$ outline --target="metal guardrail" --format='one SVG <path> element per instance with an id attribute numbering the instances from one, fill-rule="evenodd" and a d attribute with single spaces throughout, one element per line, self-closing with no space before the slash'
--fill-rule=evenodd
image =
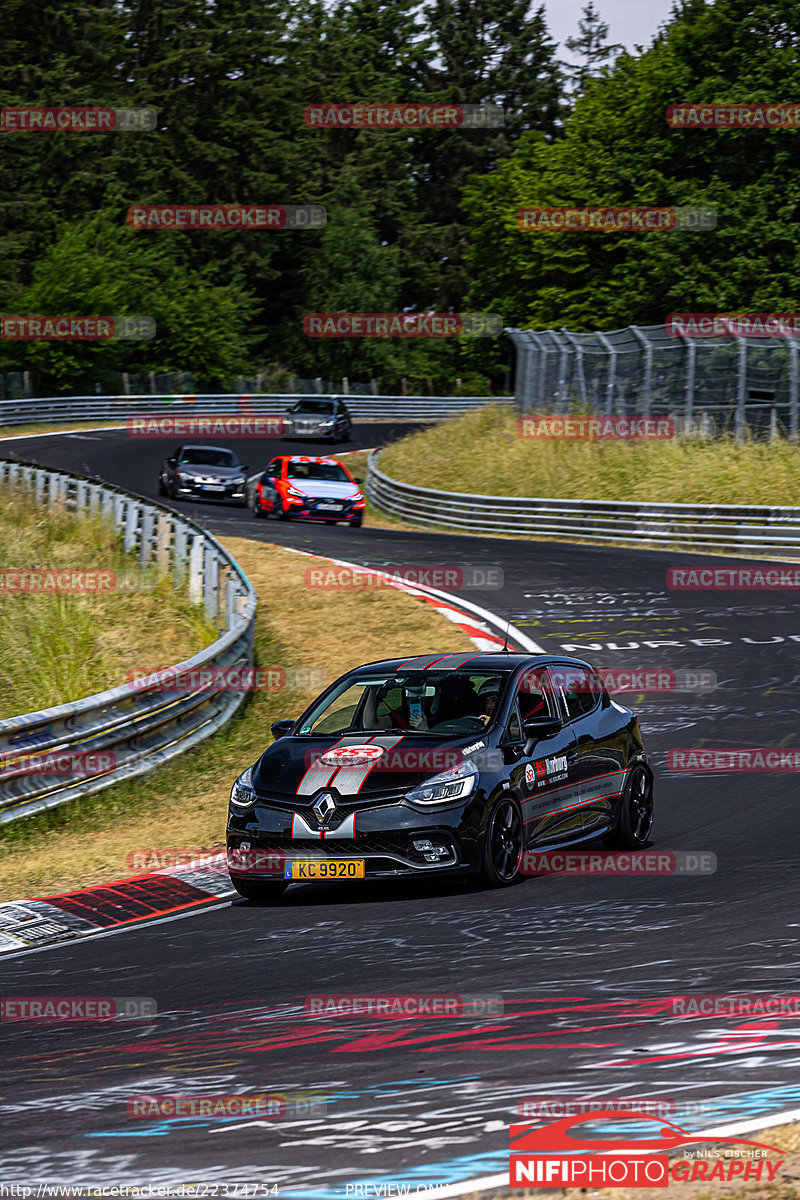
<path id="1" fill-rule="evenodd" d="M 193 672 L 216 676 L 211 687 L 195 675 L 188 690 L 171 689 L 163 678 L 145 688 L 128 683 L 79 700 L 0 721 L 0 824 L 76 799 L 148 771 L 210 736 L 233 716 L 247 693 L 223 688 L 218 674 L 252 667 L 256 591 L 234 558 L 201 526 L 165 506 L 86 477 L 9 460 L 0 460 L 0 482 L 28 490 L 36 503 L 57 506 L 77 514 L 102 513 L 123 535 L 125 550 L 138 552 L 139 567 L 171 571 L 176 582 L 187 579 L 190 600 L 203 604 L 207 615 L 222 631 L 217 640 L 195 656 L 168 669 L 171 675 Z M 86 760 L 83 756 L 80 770 L 40 774 L 42 756 L 54 756 L 55 765 L 68 764 L 70 754 L 90 757 L 97 770 L 84 774 Z"/>
<path id="2" fill-rule="evenodd" d="M 36 423 L 61 423 L 91 420 L 117 420 L 124 424 L 126 418 L 145 414 L 158 417 L 226 415 L 247 416 L 282 415 L 299 399 L 343 399 L 353 417 L 360 420 L 413 420 L 434 421 L 456 415 L 498 401 L 493 397 L 370 396 L 334 393 L 307 395 L 306 393 L 241 395 L 234 394 L 83 396 L 0 401 L 0 427 Z"/>
<path id="3" fill-rule="evenodd" d="M 787 558 L 800 557 L 800 508 L 786 507 L 617 502 L 497 496 L 439 491 L 393 480 L 378 469 L 379 450 L 369 456 L 365 486 L 366 496 L 378 509 L 425 526 L 436 526 L 450 531 L 491 533 L 516 536 L 586 540 L 618 544 L 654 543 L 677 549 L 776 552 Z"/>

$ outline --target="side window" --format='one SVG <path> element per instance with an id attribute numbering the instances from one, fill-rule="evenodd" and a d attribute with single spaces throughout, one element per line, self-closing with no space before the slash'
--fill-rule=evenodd
<path id="1" fill-rule="evenodd" d="M 554 681 L 563 694 L 570 720 L 578 718 L 592 711 L 595 707 L 599 697 L 597 677 L 595 673 L 582 668 L 558 665 L 552 669 Z"/>
<path id="2" fill-rule="evenodd" d="M 532 717 L 549 715 L 550 709 L 547 694 L 547 674 L 540 668 L 535 668 L 525 672 L 518 682 L 515 700 L 507 727 L 507 738 L 512 741 L 519 741 L 523 740 L 522 723 Z"/>

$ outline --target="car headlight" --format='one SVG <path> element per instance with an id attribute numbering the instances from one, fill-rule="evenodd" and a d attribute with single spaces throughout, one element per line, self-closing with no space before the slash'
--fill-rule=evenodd
<path id="1" fill-rule="evenodd" d="M 254 803 L 256 796 L 252 783 L 252 767 L 248 767 L 233 783 L 230 795 L 230 803 L 233 808 L 244 809 L 249 807 Z"/>
<path id="2" fill-rule="evenodd" d="M 246 483 L 246 478 L 243 476 L 239 476 L 231 479 L 230 483 L 237 485 Z"/>
<path id="3" fill-rule="evenodd" d="M 287 486 L 287 494 L 300 498 L 304 498 L 304 493 L 298 489 L 291 485 Z"/>
<path id="4" fill-rule="evenodd" d="M 440 803 L 465 798 L 475 789 L 479 776 L 478 769 L 472 761 L 467 760 L 437 775 L 407 793 L 407 799 L 415 803 L 426 804 Z"/>

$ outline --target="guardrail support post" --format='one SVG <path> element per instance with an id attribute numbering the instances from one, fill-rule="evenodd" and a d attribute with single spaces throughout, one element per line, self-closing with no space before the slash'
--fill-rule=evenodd
<path id="1" fill-rule="evenodd" d="M 192 537 L 189 560 L 189 599 L 194 603 L 200 603 L 203 599 L 204 538 L 200 535 Z"/>
<path id="2" fill-rule="evenodd" d="M 159 570 L 168 571 L 170 563 L 170 552 L 172 537 L 172 521 L 168 514 L 159 511 L 157 530 L 157 544 L 156 557 Z"/>
<path id="3" fill-rule="evenodd" d="M 127 499 L 126 503 L 124 533 L 124 548 L 126 552 L 135 549 L 137 538 L 139 511 L 139 502 Z"/>
<path id="4" fill-rule="evenodd" d="M 154 522 L 154 514 L 153 509 L 148 506 L 143 511 L 142 531 L 139 548 L 139 565 L 143 568 L 147 566 L 150 560 L 151 556 Z"/>
<path id="5" fill-rule="evenodd" d="M 204 563 L 204 604 L 207 615 L 212 619 L 216 619 L 218 614 L 218 596 L 217 592 L 218 572 L 218 561 L 216 551 L 211 547 L 206 547 Z"/>

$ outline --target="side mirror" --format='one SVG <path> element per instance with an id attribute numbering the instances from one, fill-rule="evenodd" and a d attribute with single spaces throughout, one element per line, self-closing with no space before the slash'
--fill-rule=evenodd
<path id="1" fill-rule="evenodd" d="M 530 718 L 523 722 L 523 734 L 526 739 L 526 753 L 529 753 L 535 743 L 553 736 L 561 730 L 563 726 L 562 718 L 547 715 Z"/>
<path id="2" fill-rule="evenodd" d="M 290 720 L 283 719 L 271 723 L 271 731 L 275 739 L 277 739 L 290 733 L 295 724 L 295 720 Z"/>
<path id="3" fill-rule="evenodd" d="M 239 464 L 240 468 L 243 472 L 249 470 L 249 465 L 247 464 Z"/>
<path id="4" fill-rule="evenodd" d="M 354 479 L 355 483 L 360 485 L 363 484 L 363 479 L 358 477 L 354 477 Z"/>

